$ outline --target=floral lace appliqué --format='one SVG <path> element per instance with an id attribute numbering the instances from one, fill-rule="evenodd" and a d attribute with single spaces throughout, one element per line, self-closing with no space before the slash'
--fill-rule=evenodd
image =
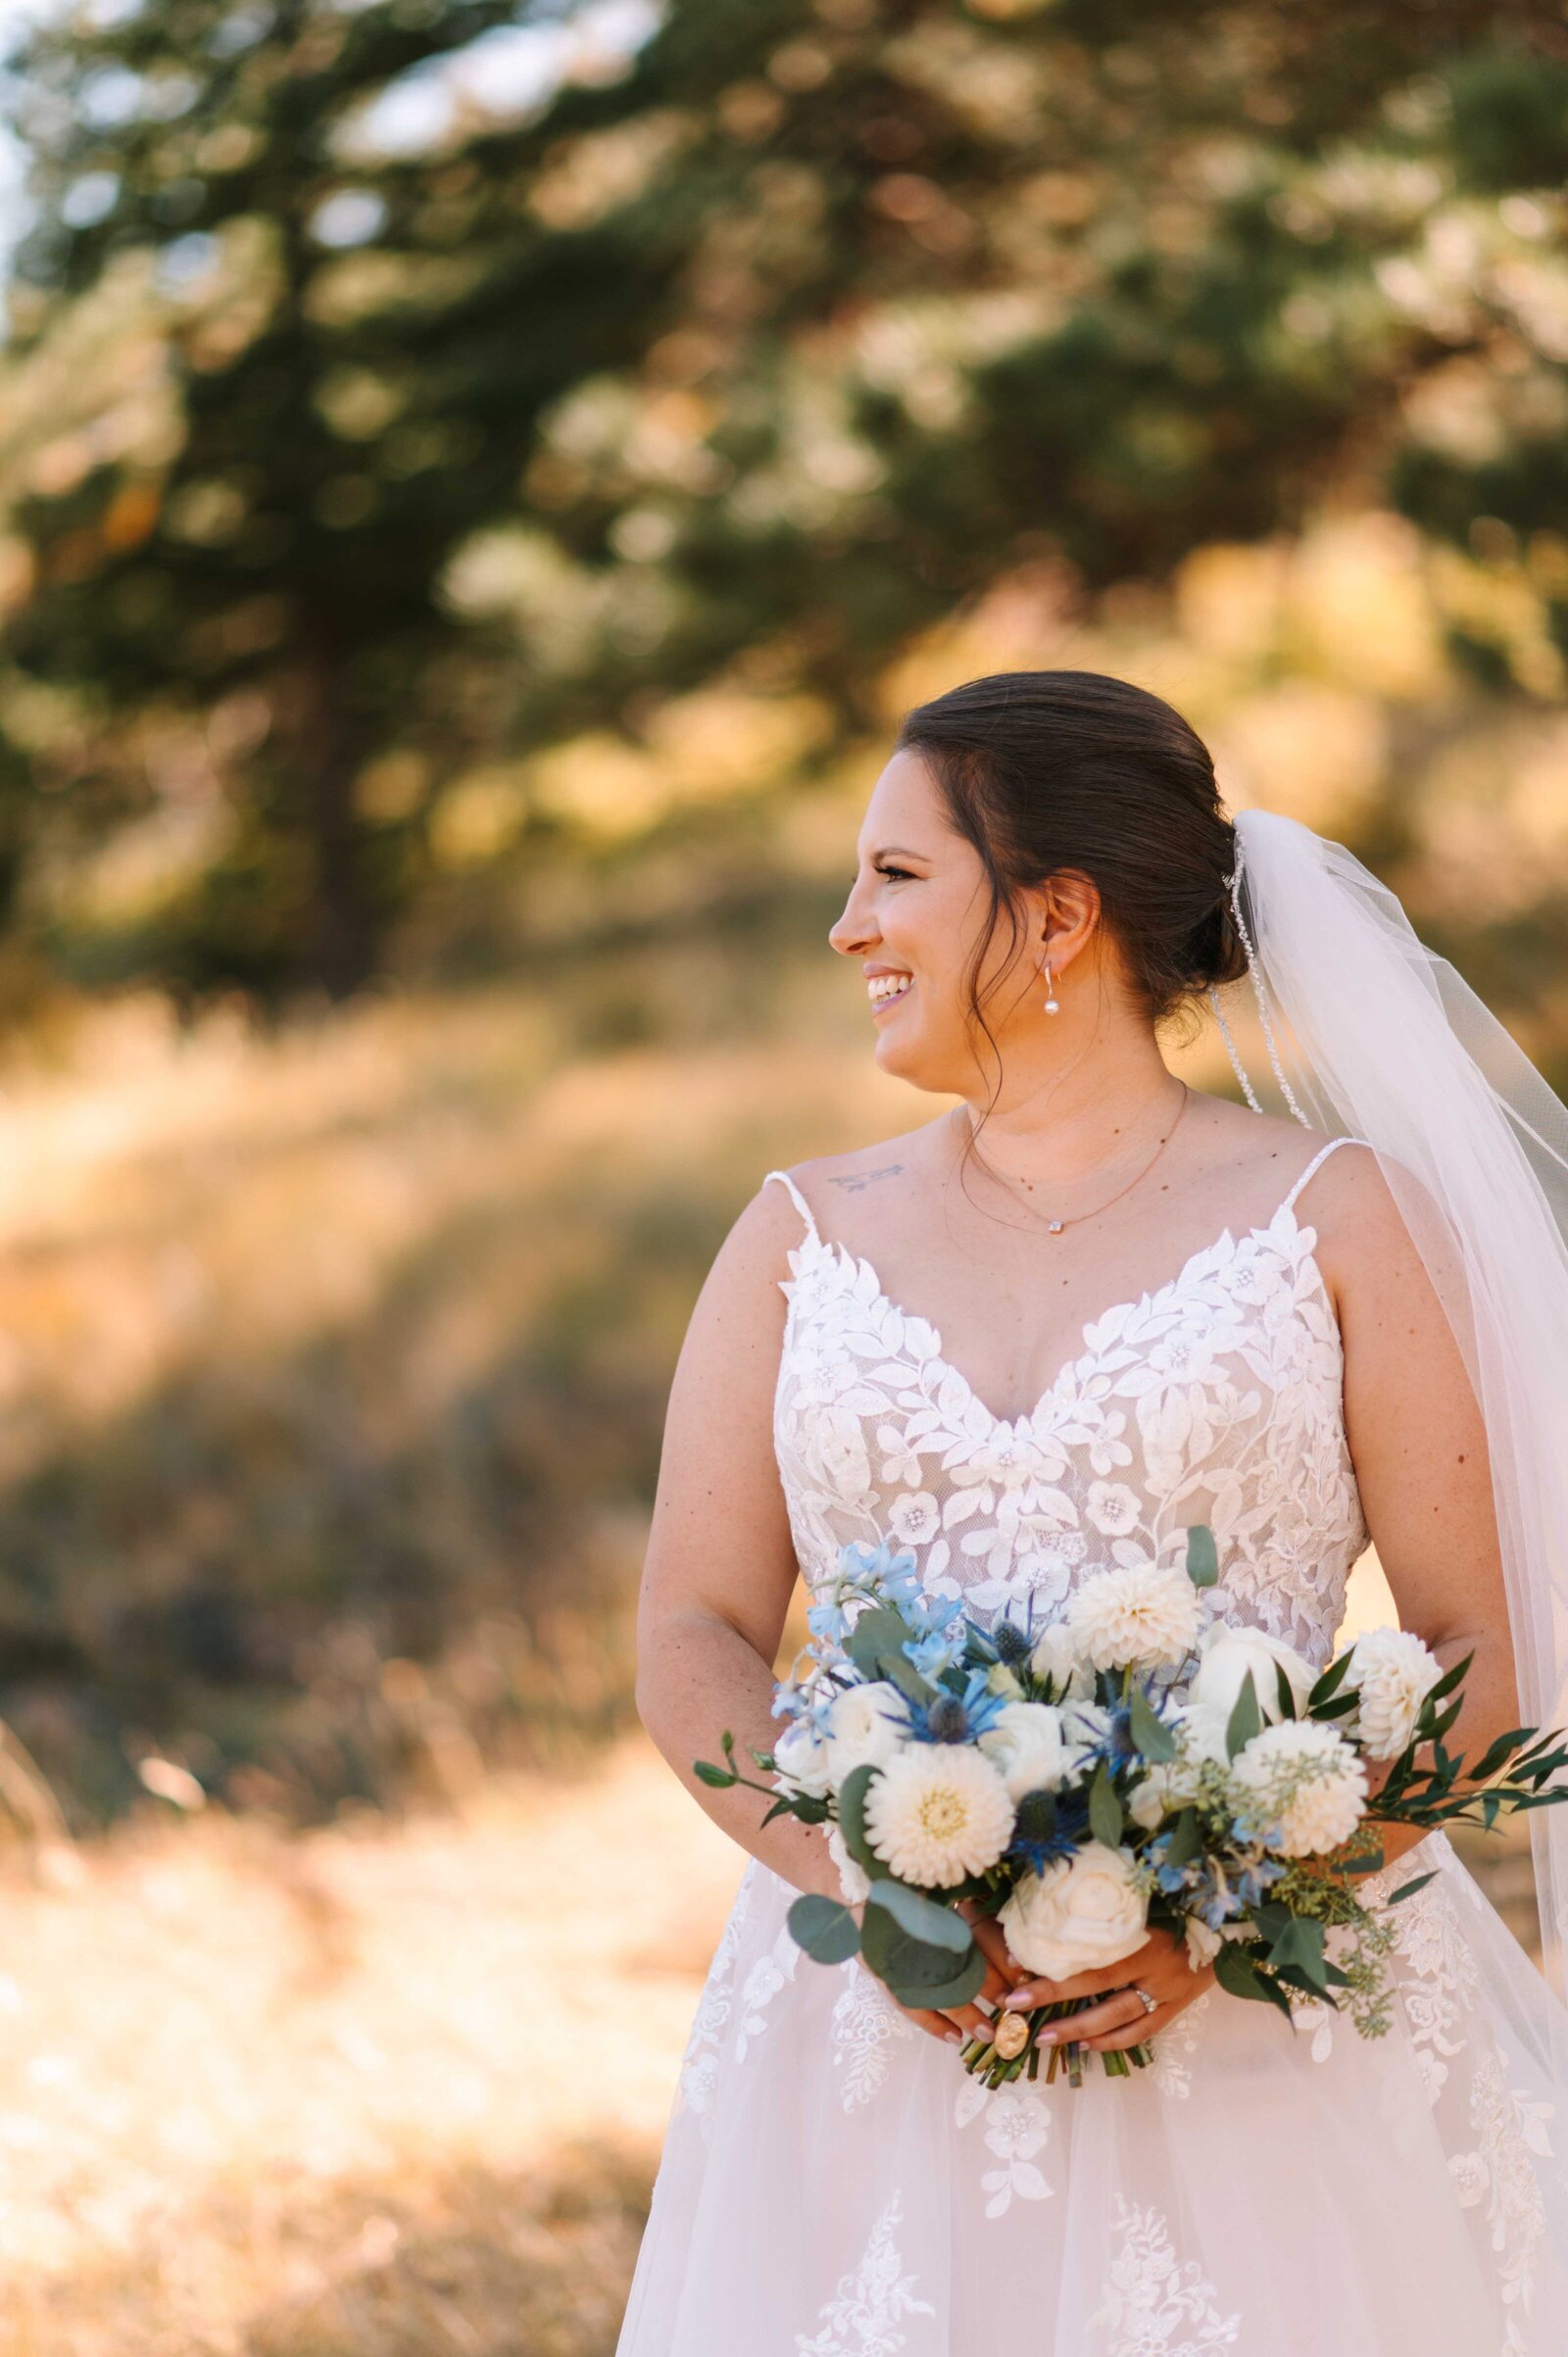
<path id="1" fill-rule="evenodd" d="M 893 2044 L 913 2039 L 919 2033 L 890 1999 L 881 1984 L 854 1957 L 844 1966 L 845 1982 L 832 2009 L 831 2028 L 834 2066 L 841 2074 L 840 2092 L 843 2109 L 848 2113 L 870 2101 L 887 2078 Z"/>
<path id="2" fill-rule="evenodd" d="M 757 1880 L 755 1868 L 748 1866 L 713 1953 L 692 2024 L 679 2074 L 678 2090 L 681 2106 L 702 2117 L 705 2134 L 718 2077 L 718 2057 L 731 2009 L 736 1962 Z"/>
<path id="3" fill-rule="evenodd" d="M 1114 2198 L 1112 2224 L 1123 2241 L 1111 2263 L 1106 2297 L 1090 2322 L 1107 2330 L 1106 2357 L 1204 2357 L 1237 2344 L 1241 2316 L 1221 2316 L 1215 2304 L 1215 2290 L 1195 2261 L 1178 2262 L 1165 2218 L 1152 2206 L 1131 2204 L 1119 2192 Z"/>
<path id="4" fill-rule="evenodd" d="M 1010 2085 L 992 2091 L 980 2080 L 969 2078 L 960 2086 L 955 2105 L 955 2122 L 960 2129 L 977 2116 L 984 2118 L 984 2144 L 1001 2166 L 983 2171 L 980 2181 L 986 2199 L 986 2217 L 995 2219 L 1006 2213 L 1014 2199 L 1041 2200 L 1051 2197 L 1054 2189 L 1037 2161 L 1050 2136 L 1051 2110 L 1045 2098 L 1027 2087 Z"/>
<path id="5" fill-rule="evenodd" d="M 797 1554 L 808 1586 L 833 1574 L 843 1545 L 888 1538 L 913 1552 L 922 1586 L 992 1618 L 1032 1596 L 1037 1612 L 1055 1612 L 1080 1579 L 1110 1564 L 1182 1559 L 1187 1525 L 1203 1520 L 1214 1529 L 1220 1556 L 1219 1602 L 1227 1617 L 1288 1641 L 1315 1662 L 1328 1658 L 1350 1565 L 1368 1541 L 1342 1419 L 1343 1351 L 1334 1309 L 1312 1250 L 1315 1237 L 1286 1203 L 1269 1223 L 1236 1238 L 1227 1230 L 1155 1292 L 1113 1307 L 1083 1329 L 1082 1344 L 1027 1416 L 998 1418 L 942 1353 L 937 1330 L 888 1297 L 872 1264 L 811 1229 L 789 1254 L 788 1314 L 774 1404 L 774 1436 Z"/>
<path id="6" fill-rule="evenodd" d="M 931 2304 L 914 2296 L 915 2275 L 904 2271 L 895 2234 L 902 2219 L 901 2194 L 895 2190 L 878 2216 L 858 2266 L 840 2280 L 835 2295 L 819 2310 L 819 2328 L 815 2335 L 795 2334 L 796 2357 L 896 2357 L 907 2341 L 901 2321 L 911 2314 L 934 2315 Z"/>

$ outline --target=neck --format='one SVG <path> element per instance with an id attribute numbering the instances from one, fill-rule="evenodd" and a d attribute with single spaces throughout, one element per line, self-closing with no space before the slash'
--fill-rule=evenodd
<path id="1" fill-rule="evenodd" d="M 1077 1042 L 1069 1040 L 1053 1056 L 1026 1060 L 1023 1069 L 1009 1045 L 1001 1095 L 989 1110 L 983 1091 L 965 1092 L 959 1123 L 978 1131 L 978 1153 L 1004 1180 L 1070 1184 L 1154 1147 L 1184 1104 L 1184 1091 L 1163 1060 L 1152 1027 L 1127 1021 Z"/>

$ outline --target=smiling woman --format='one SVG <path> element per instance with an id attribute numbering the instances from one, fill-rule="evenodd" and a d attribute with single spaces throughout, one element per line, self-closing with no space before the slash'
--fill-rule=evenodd
<path id="1" fill-rule="evenodd" d="M 1051 670 L 973 681 L 908 715 L 871 795 L 833 949 L 862 968 L 880 1066 L 955 1106 L 903 1136 L 768 1174 L 723 1245 L 695 1308 L 673 1387 L 640 1607 L 638 1701 L 650 1733 L 704 1807 L 752 1855 L 694 2024 L 618 2357 L 708 2357 L 724 2348 L 807 2357 L 956 2357 L 1015 2347 L 1039 2357 L 1169 2357 L 1251 2346 L 1281 2357 L 1556 2353 L 1568 2332 L 1568 2176 L 1555 2150 L 1562 2009 L 1438 1831 L 1386 1826 L 1373 1903 L 1419 1876 L 1420 1893 L 1390 1917 L 1393 2019 L 1378 2040 L 1341 2033 L 1327 2004 L 1303 2009 L 1311 2037 L 1213 1989 L 1214 1970 L 1160 1929 L 1100 1970 L 1042 1980 L 994 1903 L 965 1897 L 986 1976 L 968 2002 L 902 2005 L 852 1957 L 801 1970 L 789 1910 L 801 1891 L 859 1903 L 841 1840 L 695 1774 L 725 1729 L 765 1756 L 776 1737 L 771 1669 L 795 1582 L 828 1593 L 847 1547 L 897 1547 L 925 1598 L 956 1598 L 979 1627 L 1071 1621 L 1089 1582 L 1176 1566 L 1195 1522 L 1213 1530 L 1219 1625 L 1318 1676 L 1334 1649 L 1350 1565 L 1372 1538 L 1402 1621 L 1448 1668 L 1466 1656 L 1465 1751 L 1523 1721 L 1513 1645 L 1535 1678 L 1531 1612 L 1511 1613 L 1487 1424 L 1464 1340 L 1470 1296 L 1446 1282 L 1433 1201 L 1386 1142 L 1423 1144 L 1404 1108 L 1458 1090 L 1440 1042 L 1424 1098 L 1396 1055 L 1342 1134 L 1189 1091 L 1165 1065 L 1158 1026 L 1202 993 L 1248 972 L 1239 829 L 1221 810 L 1206 750 L 1171 708 L 1127 682 Z M 1088 1997 L 1074 2035 L 1105 2055 L 1150 2041 L 1151 2068 L 1070 2086 L 976 2084 L 954 2052 L 1006 2001 L 1025 2008 Z M 968 1821 L 934 1711 L 870 1783 L 865 1818 L 938 1882 L 929 1802 L 949 1828 Z M 1479 1105 L 1458 1149 L 1418 1158 L 1427 1185 L 1464 1182 L 1493 1133 Z M 1500 1149 L 1489 1163 L 1510 1230 L 1529 1208 Z M 1315 966 L 1291 1006 L 1301 1025 L 1332 994 Z M 1103 1861 L 1104 1889 L 1130 1903 L 1132 1852 Z M 1550 1301 L 1568 1297 L 1544 1242 L 1536 1266 Z M 1341 1030 L 1365 1042 L 1376 981 Z M 1332 2276 L 1333 2301 L 1281 2290 Z"/>

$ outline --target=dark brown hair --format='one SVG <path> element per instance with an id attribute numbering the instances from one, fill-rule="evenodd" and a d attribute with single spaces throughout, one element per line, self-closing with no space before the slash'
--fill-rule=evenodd
<path id="1" fill-rule="evenodd" d="M 1118 678 L 1091 671 L 1053 669 L 990 674 L 962 684 L 904 714 L 896 745 L 923 759 L 945 798 L 954 827 L 977 850 L 990 885 L 990 915 L 967 975 L 970 1019 L 994 1042 L 977 990 L 979 972 L 1004 913 L 1015 948 L 1028 944 L 1019 894 L 1069 868 L 1093 881 L 1128 977 L 1152 1022 L 1164 1020 L 1208 987 L 1245 976 L 1246 955 L 1235 929 L 1226 884 L 1237 857 L 1234 830 L 1222 809 L 1209 753 L 1191 725 L 1158 696 Z"/>

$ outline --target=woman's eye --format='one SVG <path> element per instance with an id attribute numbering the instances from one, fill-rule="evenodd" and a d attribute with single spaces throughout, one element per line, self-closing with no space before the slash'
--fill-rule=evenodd
<path id="1" fill-rule="evenodd" d="M 913 873 L 894 865 L 883 865 L 876 869 L 877 873 L 889 878 L 906 879 Z"/>

